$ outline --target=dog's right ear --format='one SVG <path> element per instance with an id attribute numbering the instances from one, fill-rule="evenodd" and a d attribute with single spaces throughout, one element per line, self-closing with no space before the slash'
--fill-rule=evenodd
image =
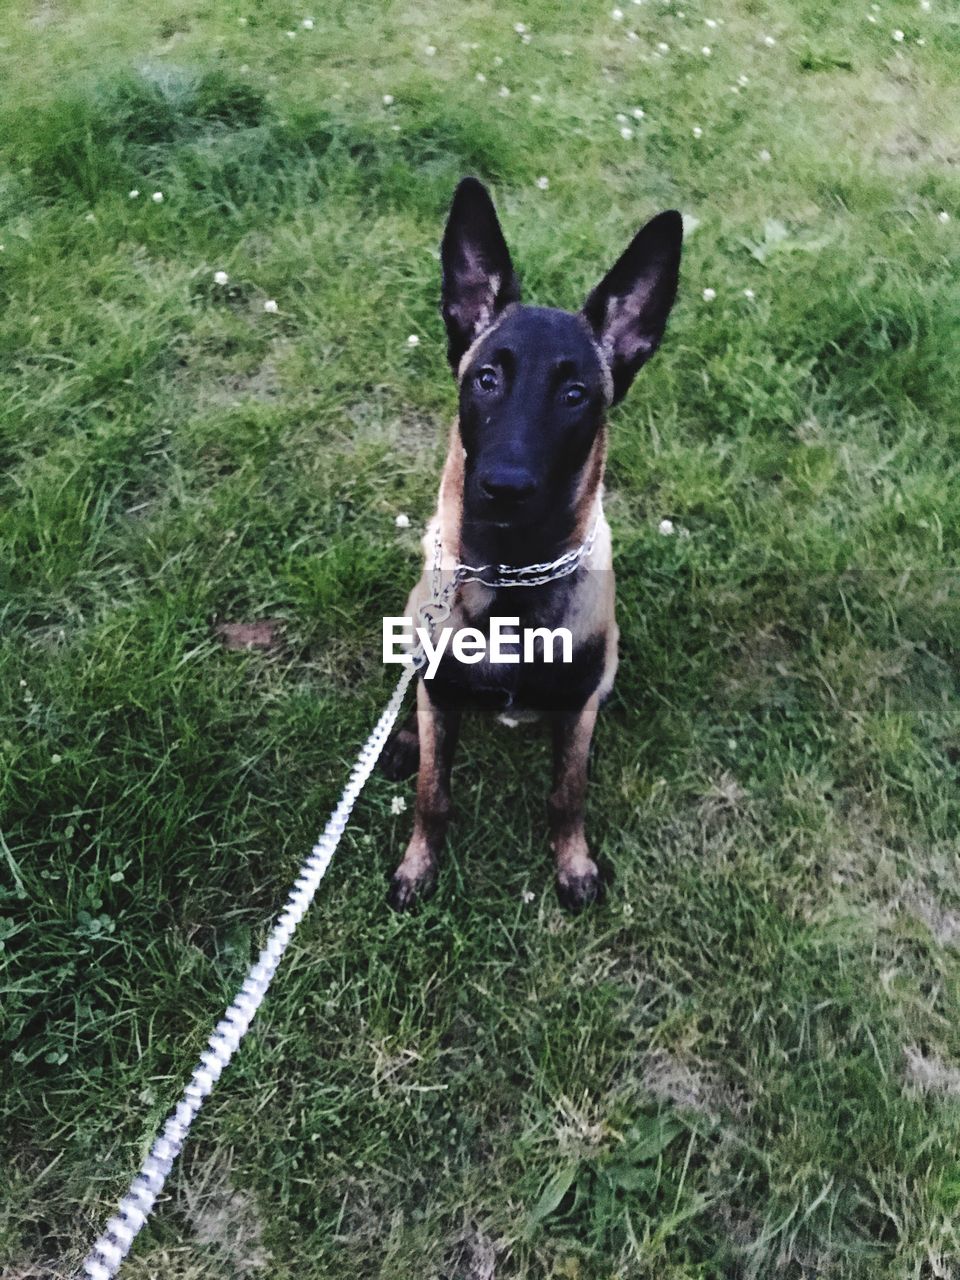
<path id="1" fill-rule="evenodd" d="M 448 336 L 448 357 L 455 375 L 463 355 L 508 304 L 519 300 L 520 288 L 490 194 L 479 180 L 468 176 L 459 183 L 453 198 L 441 248 L 442 280 L 441 309 Z"/>

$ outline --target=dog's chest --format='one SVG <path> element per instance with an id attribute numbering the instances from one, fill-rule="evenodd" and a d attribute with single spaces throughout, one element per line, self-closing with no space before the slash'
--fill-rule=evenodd
<path id="1" fill-rule="evenodd" d="M 458 607 L 450 617 L 451 626 L 475 628 L 486 640 L 481 659 L 469 663 L 458 660 L 451 647 L 444 654 L 428 687 L 432 699 L 494 711 L 513 708 L 540 711 L 569 711 L 579 709 L 600 684 L 605 664 L 607 635 L 603 620 L 583 610 L 583 598 L 574 580 L 544 587 L 501 591 L 486 597 L 480 608 Z M 501 637 L 500 654 L 516 660 L 496 661 L 492 645 L 493 619 L 498 619 Z M 566 654 L 562 634 L 548 638 L 531 636 L 539 628 L 551 633 L 569 632 Z"/>

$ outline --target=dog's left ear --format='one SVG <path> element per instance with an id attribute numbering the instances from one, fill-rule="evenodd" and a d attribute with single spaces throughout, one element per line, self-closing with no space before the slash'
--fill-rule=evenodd
<path id="1" fill-rule="evenodd" d="M 448 336 L 448 357 L 456 375 L 461 358 L 473 342 L 508 304 L 519 299 L 520 288 L 490 194 L 479 179 L 468 177 L 461 180 L 454 195 L 441 247 L 442 279 L 442 313 Z"/>
<path id="2" fill-rule="evenodd" d="M 637 371 L 655 352 L 661 340 L 677 290 L 682 238 L 682 219 L 679 212 L 672 210 L 658 214 L 640 230 L 625 251 L 598 286 L 592 291 L 583 307 L 583 312 L 609 364 L 612 373 L 615 404 L 625 395 Z"/>

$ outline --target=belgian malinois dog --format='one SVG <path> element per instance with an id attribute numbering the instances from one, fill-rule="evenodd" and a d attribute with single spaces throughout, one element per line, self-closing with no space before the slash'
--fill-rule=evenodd
<path id="1" fill-rule="evenodd" d="M 553 787 L 547 806 L 560 903 L 577 911 L 596 899 L 600 879 L 583 831 L 588 754 L 599 706 L 614 684 L 618 646 L 610 533 L 601 507 L 606 448 L 606 410 L 624 397 L 637 371 L 657 351 L 677 290 L 682 237 L 682 219 L 677 211 L 661 212 L 642 228 L 578 313 L 521 304 L 519 284 L 491 197 L 481 182 L 468 176 L 456 188 L 442 244 L 442 308 L 450 363 L 459 386 L 459 415 L 452 428 L 436 511 L 423 541 L 428 571 L 438 557 L 445 571 L 461 565 L 497 567 L 555 565 L 567 552 L 582 554 L 573 571 L 533 586 L 496 587 L 476 580 L 457 587 L 448 624 L 487 631 L 491 617 L 518 619 L 522 628 L 568 628 L 572 637 L 571 660 L 560 665 L 542 660 L 462 663 L 448 652 L 430 680 L 418 679 L 416 714 L 389 741 L 381 764 L 388 777 L 401 778 L 419 768 L 413 835 L 393 877 L 388 900 L 395 909 L 407 908 L 433 890 L 440 850 L 450 815 L 450 773 L 462 712 L 469 707 L 547 714 L 553 725 Z M 427 571 L 407 602 L 409 617 L 431 596 Z"/>

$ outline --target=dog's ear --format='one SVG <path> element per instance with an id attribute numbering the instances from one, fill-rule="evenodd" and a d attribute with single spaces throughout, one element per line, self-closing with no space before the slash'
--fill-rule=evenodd
<path id="1" fill-rule="evenodd" d="M 608 361 L 612 373 L 615 404 L 624 396 L 639 368 L 654 354 L 661 340 L 677 291 L 682 237 L 682 218 L 678 211 L 672 210 L 658 214 L 638 232 L 628 247 L 584 304 L 583 313 Z"/>
<path id="2" fill-rule="evenodd" d="M 466 350 L 508 304 L 519 299 L 520 289 L 491 197 L 482 182 L 468 176 L 459 183 L 453 198 L 441 248 L 442 278 L 442 313 L 448 336 L 448 357 L 455 373 Z"/>

